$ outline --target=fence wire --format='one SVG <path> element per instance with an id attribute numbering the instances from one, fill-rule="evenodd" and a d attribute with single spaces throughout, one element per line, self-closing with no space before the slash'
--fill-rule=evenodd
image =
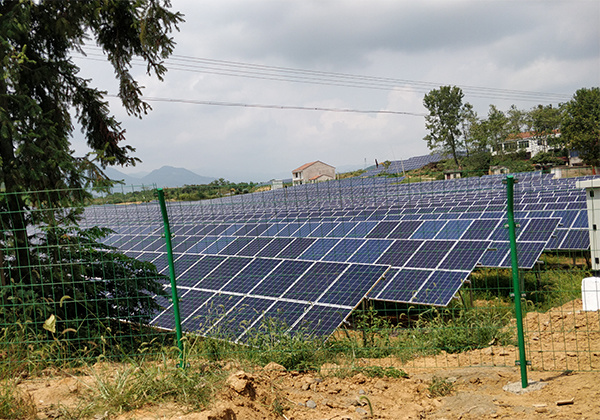
<path id="1" fill-rule="evenodd" d="M 402 178 L 357 178 L 244 194 L 223 190 L 221 199 L 190 202 L 174 201 L 180 193 L 178 189 L 164 189 L 171 230 L 186 355 L 215 360 L 245 358 L 263 365 L 273 360 L 291 369 L 317 369 L 324 363 L 379 359 L 371 363 L 413 367 L 514 366 L 518 356 L 510 262 L 507 256 L 505 227 L 506 197 L 500 177 L 487 176 L 448 181 L 411 182 Z M 135 188 L 100 197 L 87 191 L 43 191 L 0 195 L 0 277 L 0 341 L 1 361 L 16 366 L 81 362 L 105 357 L 118 359 L 177 352 L 167 253 L 160 209 L 154 189 Z M 583 310 L 581 280 L 592 277 L 585 201 L 573 180 L 556 180 L 544 173 L 515 175 L 520 181 L 515 188 L 516 218 L 522 232 L 518 242 L 527 363 L 540 370 L 600 370 L 600 313 Z M 471 270 L 443 267 L 441 251 L 432 245 L 452 242 L 458 263 L 466 263 L 478 239 L 478 262 Z M 335 283 L 353 266 L 385 266 L 384 275 L 368 287 L 361 284 L 370 274 L 362 270 L 353 283 Z M 441 273 L 462 273 L 456 289 L 431 280 Z M 431 289 L 449 298 L 434 300 L 422 289 L 428 280 Z M 286 264 L 302 272 L 284 271 L 269 284 L 267 278 Z M 422 247 L 419 259 L 406 249 L 409 243 Z M 458 244 L 468 234 L 475 238 L 460 250 Z M 244 268 L 252 266 L 252 272 L 241 281 Z M 352 297 L 365 288 L 366 299 Z M 83 206 L 69 206 L 68 202 L 82 202 Z M 392 244 L 402 244 L 392 253 Z M 122 203 L 135 197 L 136 203 Z"/>

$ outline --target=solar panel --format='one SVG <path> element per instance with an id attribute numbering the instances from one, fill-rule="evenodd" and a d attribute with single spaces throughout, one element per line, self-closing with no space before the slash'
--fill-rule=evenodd
<path id="1" fill-rule="evenodd" d="M 176 273 L 187 316 L 186 327 L 203 324 L 201 331 L 208 331 L 208 319 L 221 333 L 229 323 L 247 319 L 234 313 L 241 302 L 254 303 L 259 310 L 250 320 L 259 326 L 264 313 L 283 319 L 293 332 L 330 334 L 366 294 L 373 299 L 439 305 L 447 305 L 475 266 L 509 267 L 510 259 L 506 218 L 506 198 L 501 175 L 450 181 L 399 184 L 397 179 L 378 178 L 341 180 L 240 196 L 230 196 L 210 201 L 169 207 L 176 254 Z M 556 180 L 543 174 L 519 174 L 515 200 L 516 207 L 519 267 L 531 268 L 545 249 L 588 249 L 589 243 L 584 191 L 574 190 L 574 180 Z M 168 272 L 158 206 L 154 202 L 142 205 L 110 207 L 110 212 L 97 212 L 90 208 L 83 223 L 104 225 L 119 222 L 105 241 L 139 259 L 154 262 L 162 273 Z M 157 316 L 155 324 L 169 329 L 166 312 Z M 243 340 L 245 328 L 231 327 L 236 340 Z M 207 314 L 211 306 L 226 310 L 217 317 Z M 126 219 L 133 208 L 138 220 Z M 386 271 L 386 279 L 377 282 Z M 121 220 L 131 220 L 128 226 Z"/>

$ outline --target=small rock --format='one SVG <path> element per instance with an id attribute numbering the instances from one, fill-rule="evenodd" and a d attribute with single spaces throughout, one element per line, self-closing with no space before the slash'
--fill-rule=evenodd
<path id="1" fill-rule="evenodd" d="M 548 411 L 549 410 L 545 407 L 537 407 L 536 409 L 535 407 L 535 412 L 538 413 L 547 413 Z"/>
<path id="2" fill-rule="evenodd" d="M 306 405 L 306 407 L 311 409 L 315 409 L 317 406 L 316 402 L 315 402 L 312 400 L 308 400 L 305 405 Z"/>
<path id="3" fill-rule="evenodd" d="M 373 385 L 373 387 L 379 390 L 386 390 L 388 387 L 387 383 L 384 381 L 380 379 Z"/>
<path id="4" fill-rule="evenodd" d="M 363 416 L 367 416 L 369 413 L 367 411 L 360 407 L 357 407 L 355 410 L 357 414 L 359 414 Z"/>
<path id="5" fill-rule="evenodd" d="M 357 392 L 361 395 L 365 395 L 367 393 L 362 389 L 361 389 Z"/>
<path id="6" fill-rule="evenodd" d="M 302 390 L 306 391 L 310 389 L 310 384 L 308 383 L 304 383 L 301 388 Z"/>
<path id="7" fill-rule="evenodd" d="M 274 362 L 271 362 L 266 365 L 265 365 L 263 369 L 266 371 L 270 371 L 285 372 L 288 370 L 283 366 L 279 364 Z"/>
<path id="8" fill-rule="evenodd" d="M 574 398 L 570 398 L 572 399 L 566 399 L 557 401 L 556 404 L 558 406 L 566 405 L 570 405 L 574 404 Z"/>

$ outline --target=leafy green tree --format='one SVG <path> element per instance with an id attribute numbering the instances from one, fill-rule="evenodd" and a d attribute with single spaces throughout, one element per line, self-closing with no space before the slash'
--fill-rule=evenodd
<path id="1" fill-rule="evenodd" d="M 49 252 L 35 255 L 41 243 L 48 249 L 63 250 L 64 235 L 79 238 L 86 233 L 77 227 L 83 205 L 92 196 L 83 187 L 107 187 L 102 169 L 109 165 L 134 165 L 138 159 L 130 155 L 135 150 L 124 143 L 126 132 L 110 112 L 104 91 L 92 86 L 90 80 L 81 75 L 71 56 L 73 51 L 83 52 L 85 43 L 94 43 L 103 49 L 119 83 L 118 95 L 124 108 L 129 114 L 140 118 L 151 109 L 142 99 L 141 88 L 130 72 L 133 59 L 142 59 L 147 65 L 147 73 L 161 79 L 167 70 L 162 61 L 173 52 L 174 42 L 170 35 L 182 20 L 182 15 L 169 10 L 169 0 L 140 0 L 134 1 L 104 0 L 66 1 L 36 0 L 1 0 L 0 5 L 0 58 L 2 65 L 0 83 L 0 184 L 4 192 L 0 197 L 1 226 L 0 247 L 5 250 L 0 257 L 0 270 L 5 281 L 8 277 L 18 284 L 45 284 L 39 276 L 48 275 L 62 282 L 65 277 L 50 273 L 47 267 L 39 271 L 29 269 L 34 264 L 61 264 L 65 252 Z M 91 152 L 87 156 L 77 157 L 72 154 L 70 140 L 74 127 L 73 117 L 78 121 Z M 48 301 L 54 299 L 50 288 L 43 286 L 36 289 L 40 299 Z M 82 245 L 89 250 L 94 249 L 93 241 L 81 241 Z M 151 284 L 140 284 L 139 288 L 153 289 Z M 82 272 L 79 281 L 93 274 Z M 103 278 L 116 275 L 106 271 Z M 46 191 L 43 195 L 29 192 Z M 147 301 L 140 296 L 140 305 Z M 11 267 L 4 266 L 8 258 Z M 4 272 L 10 268 L 10 277 Z M 75 284 L 84 284 L 72 279 Z"/>
<path id="2" fill-rule="evenodd" d="M 459 153 L 465 150 L 464 140 L 462 137 L 461 124 L 465 117 L 465 110 L 466 104 L 462 104 L 464 95 L 461 89 L 455 86 L 442 86 L 438 89 L 435 89 L 426 94 L 423 101 L 424 106 L 428 109 L 429 113 L 425 118 L 426 122 L 426 127 L 429 133 L 424 139 L 431 150 L 437 150 L 451 155 L 457 167 L 462 168 L 459 159 Z"/>
<path id="3" fill-rule="evenodd" d="M 528 112 L 529 118 L 529 131 L 536 137 L 541 139 L 544 138 L 548 146 L 552 148 L 562 148 L 564 145 L 564 139 L 556 135 L 560 128 L 563 112 L 562 107 L 555 107 L 551 104 L 547 105 L 539 105 Z"/>
<path id="4" fill-rule="evenodd" d="M 561 126 L 561 135 L 572 150 L 578 150 L 584 163 L 596 167 L 600 166 L 600 88 L 594 87 L 592 88 L 584 88 L 577 90 L 572 99 L 566 103 Z"/>
<path id="5" fill-rule="evenodd" d="M 505 114 L 494 105 L 490 105 L 487 118 L 483 124 L 483 128 L 488 144 L 487 145 L 501 154 L 503 153 L 503 149 L 501 145 L 507 138 L 509 134 L 508 125 L 509 121 Z"/>

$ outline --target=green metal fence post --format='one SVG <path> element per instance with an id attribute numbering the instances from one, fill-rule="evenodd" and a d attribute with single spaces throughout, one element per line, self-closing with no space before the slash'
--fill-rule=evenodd
<path id="1" fill-rule="evenodd" d="M 527 366 L 523 324 L 521 304 L 521 294 L 518 267 L 515 227 L 514 212 L 514 176 L 508 175 L 506 180 L 507 188 L 507 211 L 510 246 L 511 262 L 513 287 L 518 338 L 519 356 L 519 361 L 521 376 L 521 382 L 523 390 L 528 386 L 527 371 Z"/>
<path id="2" fill-rule="evenodd" d="M 184 368 L 184 351 L 182 341 L 182 332 L 178 297 L 176 283 L 172 246 L 171 239 L 171 234 L 167 211 L 165 202 L 164 193 L 162 188 L 158 188 L 157 190 L 163 221 L 169 269 L 172 295 L 172 299 L 177 341 L 177 345 L 180 352 L 180 367 Z"/>

